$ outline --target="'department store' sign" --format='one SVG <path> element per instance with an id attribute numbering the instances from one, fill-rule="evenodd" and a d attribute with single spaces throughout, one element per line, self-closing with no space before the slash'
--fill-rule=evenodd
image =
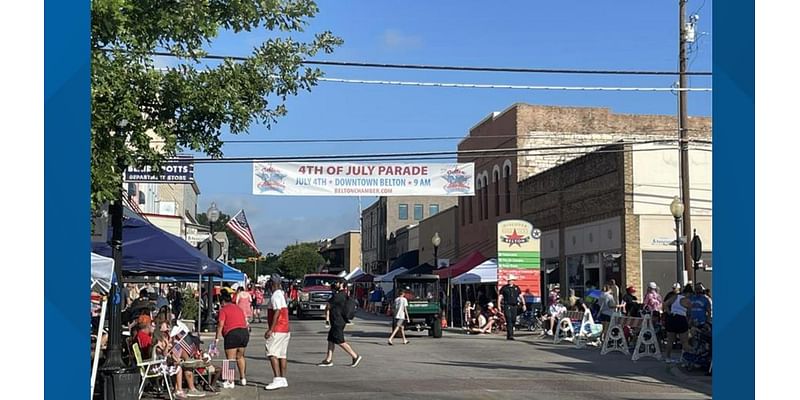
<path id="1" fill-rule="evenodd" d="M 125 172 L 125 182 L 155 183 L 194 183 L 194 169 L 193 158 L 186 156 L 180 157 L 162 161 L 160 172 L 156 172 L 154 168 L 147 166 L 140 169 L 133 166 L 128 167 Z"/>
<path id="2" fill-rule="evenodd" d="M 430 164 L 379 163 L 268 163 L 254 162 L 253 167 L 253 194 L 260 195 L 340 196 L 474 196 L 474 163 Z"/>

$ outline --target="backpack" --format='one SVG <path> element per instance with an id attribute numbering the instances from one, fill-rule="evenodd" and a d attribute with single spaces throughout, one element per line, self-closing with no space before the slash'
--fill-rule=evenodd
<path id="1" fill-rule="evenodd" d="M 352 297 L 348 296 L 346 300 L 345 307 L 345 312 L 344 316 L 346 321 L 349 322 L 353 320 L 355 316 L 357 306 L 356 301 Z"/>

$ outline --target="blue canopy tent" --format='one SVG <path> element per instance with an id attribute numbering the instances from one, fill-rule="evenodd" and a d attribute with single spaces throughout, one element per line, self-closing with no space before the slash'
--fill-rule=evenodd
<path id="1" fill-rule="evenodd" d="M 158 228 L 149 222 L 133 217 L 126 217 L 123 222 L 123 242 L 122 251 L 123 255 L 122 270 L 125 275 L 185 276 L 211 275 L 219 277 L 223 275 L 223 265 L 211 259 L 182 239 Z M 106 243 L 92 243 L 92 252 L 107 257 L 112 257 L 112 250 L 110 245 Z M 108 237 L 112 237 L 110 228 Z"/>
<path id="2" fill-rule="evenodd" d="M 222 277 L 220 278 L 216 276 L 212 278 L 214 282 L 244 282 L 246 278 L 245 274 L 241 271 L 223 263 L 217 263 L 220 264 L 223 270 Z M 167 281 L 178 282 L 194 282 L 198 279 L 190 276 L 179 276 L 171 279 L 167 277 Z"/>

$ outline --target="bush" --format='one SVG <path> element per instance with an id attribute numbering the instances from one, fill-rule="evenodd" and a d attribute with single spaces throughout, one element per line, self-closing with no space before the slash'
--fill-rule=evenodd
<path id="1" fill-rule="evenodd" d="M 193 289 L 189 288 L 184 288 L 181 292 L 183 301 L 181 314 L 181 318 L 184 319 L 196 320 L 198 315 L 198 303 Z"/>

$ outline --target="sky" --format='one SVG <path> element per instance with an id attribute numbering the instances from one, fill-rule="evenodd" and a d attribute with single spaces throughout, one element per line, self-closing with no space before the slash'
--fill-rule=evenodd
<path id="1" fill-rule="evenodd" d="M 345 1 L 321 0 L 319 14 L 309 22 L 306 32 L 292 37 L 306 40 L 314 34 L 328 29 L 345 41 L 332 55 L 318 55 L 315 59 L 364 62 L 509 67 L 586 69 L 677 70 L 678 1 L 605 0 L 519 1 L 490 2 L 480 1 Z M 224 139 L 293 139 L 413 137 L 418 136 L 466 136 L 471 127 L 494 111 L 501 111 L 518 102 L 546 105 L 606 107 L 617 113 L 676 115 L 677 98 L 672 92 L 646 93 L 573 92 L 379 86 L 320 82 L 311 92 L 305 92 L 287 101 L 288 114 L 270 129 L 254 125 L 247 136 L 222 135 Z M 359 225 L 359 199 L 354 197 L 284 197 L 251 195 L 251 164 L 196 164 L 195 177 L 200 190 L 198 210 L 206 210 L 212 201 L 227 215 L 244 208 L 260 251 L 278 253 L 288 244 L 334 237 Z M 600 76 L 464 72 L 324 67 L 325 76 L 338 78 L 533 85 L 670 87 L 677 77 Z M 226 157 L 456 150 L 457 140 L 426 142 L 319 144 L 227 144 L 222 148 Z M 698 24 L 699 40 L 690 53 L 690 71 L 711 71 L 712 54 L 712 0 L 689 0 L 686 12 L 700 15 Z M 270 34 L 264 31 L 240 34 L 224 32 L 208 48 L 212 54 L 247 55 Z M 689 115 L 711 116 L 711 93 L 694 92 L 688 95 Z M 711 87 L 711 77 L 690 77 L 692 87 Z M 364 209 L 376 199 L 363 197 L 361 201 Z"/>

